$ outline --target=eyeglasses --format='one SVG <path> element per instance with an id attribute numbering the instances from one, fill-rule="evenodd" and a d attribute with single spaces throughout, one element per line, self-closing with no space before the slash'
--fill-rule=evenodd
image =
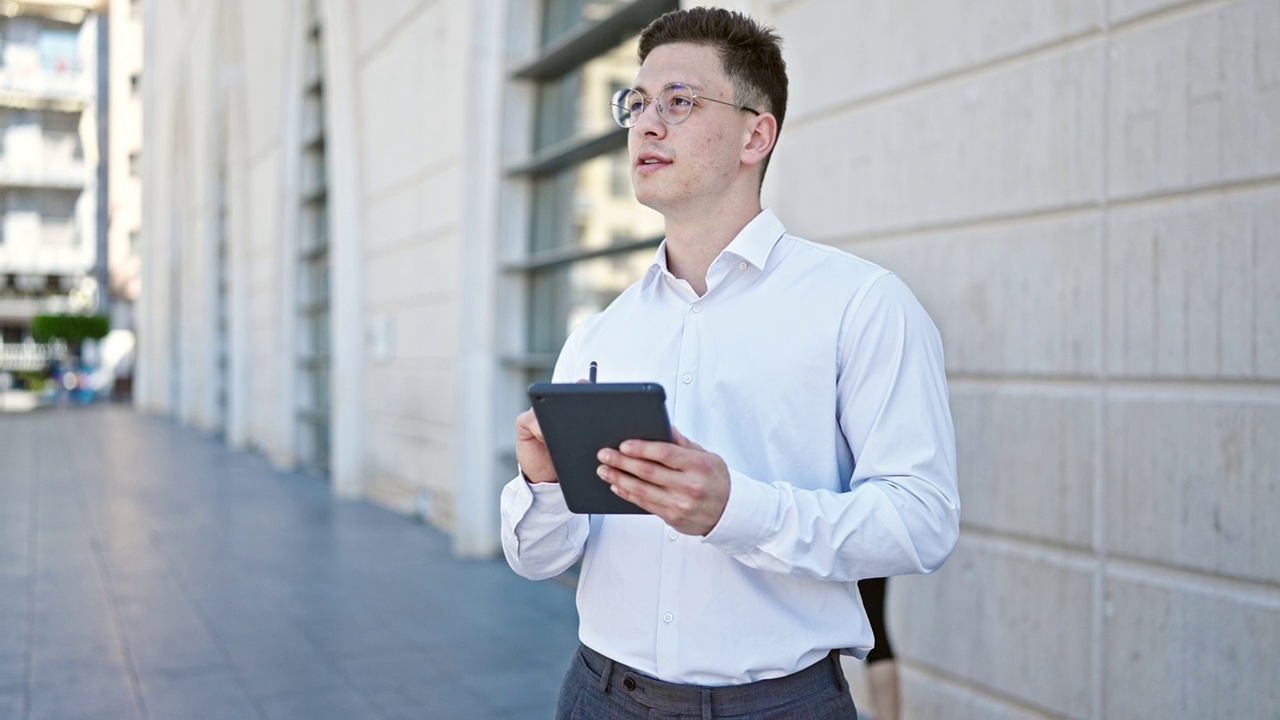
<path id="1" fill-rule="evenodd" d="M 661 120 L 669 125 L 677 125 L 688 119 L 697 100 L 709 101 L 747 111 L 759 116 L 760 112 L 752 108 L 695 94 L 691 87 L 683 83 L 673 83 L 664 87 L 656 96 L 647 98 L 638 90 L 627 88 L 620 90 L 614 95 L 612 103 L 613 117 L 620 126 L 626 128 L 633 127 L 649 104 L 656 101 L 656 109 Z"/>

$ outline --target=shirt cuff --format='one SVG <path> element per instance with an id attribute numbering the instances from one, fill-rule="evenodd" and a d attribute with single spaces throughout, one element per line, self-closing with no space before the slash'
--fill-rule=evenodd
<path id="1" fill-rule="evenodd" d="M 732 555 L 745 554 L 756 548 L 760 541 L 776 524 L 777 503 L 775 487 L 730 469 L 730 493 L 726 506 L 718 523 L 702 540 Z"/>
<path id="2" fill-rule="evenodd" d="M 524 481 L 532 496 L 532 510 L 549 514 L 560 514 L 569 513 L 560 484 L 556 482 L 533 483 Z"/>

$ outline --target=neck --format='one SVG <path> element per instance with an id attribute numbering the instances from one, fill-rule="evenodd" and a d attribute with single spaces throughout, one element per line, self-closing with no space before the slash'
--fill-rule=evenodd
<path id="1" fill-rule="evenodd" d="M 688 282 L 699 296 L 705 294 L 707 287 L 707 272 L 712 262 L 749 222 L 762 212 L 758 197 L 753 197 L 750 201 L 710 211 L 691 212 L 686 214 L 665 213 L 666 250 L 668 270 L 675 276 Z"/>

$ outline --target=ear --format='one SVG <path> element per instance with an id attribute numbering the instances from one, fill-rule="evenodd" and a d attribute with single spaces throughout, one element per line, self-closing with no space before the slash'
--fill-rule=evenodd
<path id="1" fill-rule="evenodd" d="M 745 165 L 754 166 L 759 164 L 765 160 L 773 148 L 777 137 L 777 121 L 774 115 L 767 112 L 752 118 L 752 122 L 747 126 L 745 140 L 739 160 Z"/>

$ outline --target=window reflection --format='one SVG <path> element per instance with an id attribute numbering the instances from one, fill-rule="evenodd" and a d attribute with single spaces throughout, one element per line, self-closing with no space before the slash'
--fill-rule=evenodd
<path id="1" fill-rule="evenodd" d="M 557 78 L 539 84 L 537 88 L 533 148 L 538 151 L 571 139 L 597 136 L 619 130 L 610 110 L 610 103 L 617 90 L 630 85 L 637 70 L 636 51 L 638 36 L 632 36 L 608 52 Z"/>
<path id="2" fill-rule="evenodd" d="M 531 219 L 530 250 L 534 253 L 569 247 L 586 250 L 605 248 L 616 244 L 658 238 L 663 234 L 663 222 L 659 214 L 637 203 L 631 190 L 629 154 L 623 148 L 607 155 L 603 155 L 555 174 L 536 179 L 533 184 L 533 209 Z"/>
<path id="3" fill-rule="evenodd" d="M 557 354 L 571 330 L 588 317 L 603 310 L 612 300 L 646 271 L 654 257 L 655 249 L 647 248 L 590 259 L 533 272 L 530 277 L 530 298 L 529 351 L 536 354 Z"/>
<path id="4" fill-rule="evenodd" d="M 607 17 L 619 6 L 625 4 L 628 0 L 545 0 L 543 7 L 543 18 L 541 44 L 545 46 L 553 43 L 571 31 L 576 29 L 584 24 L 597 22 Z"/>

